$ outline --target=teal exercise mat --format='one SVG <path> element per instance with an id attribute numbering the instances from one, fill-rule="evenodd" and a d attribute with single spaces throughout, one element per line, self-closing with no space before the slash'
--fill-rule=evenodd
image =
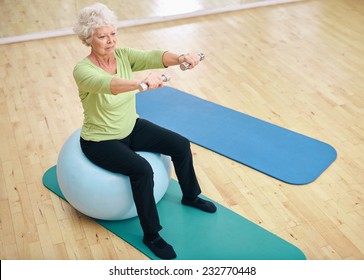
<path id="1" fill-rule="evenodd" d="M 336 158 L 336 150 L 328 144 L 267 122 L 194 96 L 170 87 L 163 87 L 155 90 L 137 94 L 137 111 L 140 116 L 157 124 L 181 134 L 186 137 L 192 142 L 277 179 L 290 184 L 301 185 L 311 183 L 327 169 Z"/>
<path id="2" fill-rule="evenodd" d="M 171 180 L 166 193 L 157 206 L 163 228 L 160 233 L 166 240 L 172 244 L 177 254 L 177 259 L 182 260 L 306 260 L 305 256 L 302 251 L 290 243 L 215 202 L 218 211 L 212 214 L 203 212 L 194 208 L 182 205 L 180 201 L 181 197 L 180 187 L 175 180 Z M 116 221 L 93 220 L 104 227 L 152 259 L 158 259 L 142 242 L 142 233 L 138 218 L 134 217 L 126 220 Z M 43 184 L 54 193 L 65 200 L 59 187 L 56 175 L 56 166 L 52 166 L 43 176 Z"/>

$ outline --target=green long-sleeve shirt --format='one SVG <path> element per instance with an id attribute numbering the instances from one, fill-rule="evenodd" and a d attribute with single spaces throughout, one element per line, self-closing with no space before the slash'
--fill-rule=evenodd
<path id="1" fill-rule="evenodd" d="M 99 141 L 115 139 L 122 139 L 128 136 L 132 130 L 138 117 L 136 110 L 135 96 L 136 91 L 128 92 L 116 95 L 111 94 L 110 86 L 111 80 L 115 77 L 119 77 L 123 79 L 132 79 L 132 72 L 150 69 L 164 68 L 162 59 L 164 52 L 160 50 L 144 51 L 128 48 L 120 48 L 115 50 L 115 55 L 117 66 L 117 73 L 114 75 L 108 73 L 94 64 L 86 57 L 76 65 L 73 72 L 73 75 L 77 85 L 84 112 L 84 119 L 81 131 L 81 137 L 86 140 L 95 141 Z"/>

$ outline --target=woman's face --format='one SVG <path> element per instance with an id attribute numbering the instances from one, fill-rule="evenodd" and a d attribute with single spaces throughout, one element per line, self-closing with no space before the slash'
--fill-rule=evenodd
<path id="1" fill-rule="evenodd" d="M 113 54 L 117 39 L 116 36 L 116 31 L 115 27 L 111 26 L 103 26 L 105 27 L 100 27 L 95 29 L 92 37 L 91 45 L 92 51 L 101 56 L 107 56 Z"/>

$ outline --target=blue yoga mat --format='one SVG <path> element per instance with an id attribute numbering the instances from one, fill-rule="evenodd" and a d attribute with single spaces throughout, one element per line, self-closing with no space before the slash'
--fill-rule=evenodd
<path id="1" fill-rule="evenodd" d="M 177 260 L 305 260 L 306 258 L 302 251 L 290 243 L 215 202 L 217 209 L 216 213 L 207 213 L 181 204 L 181 194 L 180 187 L 175 180 L 171 180 L 166 193 L 157 205 L 160 218 L 163 228 L 160 234 L 172 244 L 177 253 Z M 142 242 L 143 233 L 140 226 L 138 217 L 118 221 L 93 220 L 112 232 L 152 259 L 158 259 Z M 57 181 L 56 166 L 52 166 L 43 176 L 43 184 L 54 193 L 65 200 Z"/>
<path id="2" fill-rule="evenodd" d="M 192 142 L 252 168 L 286 183 L 299 185 L 311 183 L 324 172 L 337 156 L 335 149 L 328 144 L 236 111 L 194 96 L 170 87 L 164 87 L 151 91 L 137 94 L 137 110 L 140 117 L 147 119 L 159 125 L 181 134 L 186 137 Z"/>

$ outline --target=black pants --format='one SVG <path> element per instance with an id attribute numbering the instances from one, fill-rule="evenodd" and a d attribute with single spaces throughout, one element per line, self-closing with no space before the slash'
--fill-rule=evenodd
<path id="1" fill-rule="evenodd" d="M 160 153 L 171 157 L 177 178 L 181 187 L 183 196 L 190 198 L 196 197 L 201 191 L 195 174 L 189 140 L 176 133 L 156 125 L 144 119 L 138 119 L 132 132 L 129 136 L 121 140 L 110 140 L 98 142 L 91 141 L 87 141 L 81 138 L 81 147 L 83 152 L 90 161 L 99 166 L 110 171 L 123 174 L 130 178 L 133 197 L 142 228 L 145 233 L 156 233 L 162 228 L 159 221 L 159 218 L 153 193 L 154 182 L 153 181 L 153 171 L 148 161 L 134 151 L 144 151 Z"/>

